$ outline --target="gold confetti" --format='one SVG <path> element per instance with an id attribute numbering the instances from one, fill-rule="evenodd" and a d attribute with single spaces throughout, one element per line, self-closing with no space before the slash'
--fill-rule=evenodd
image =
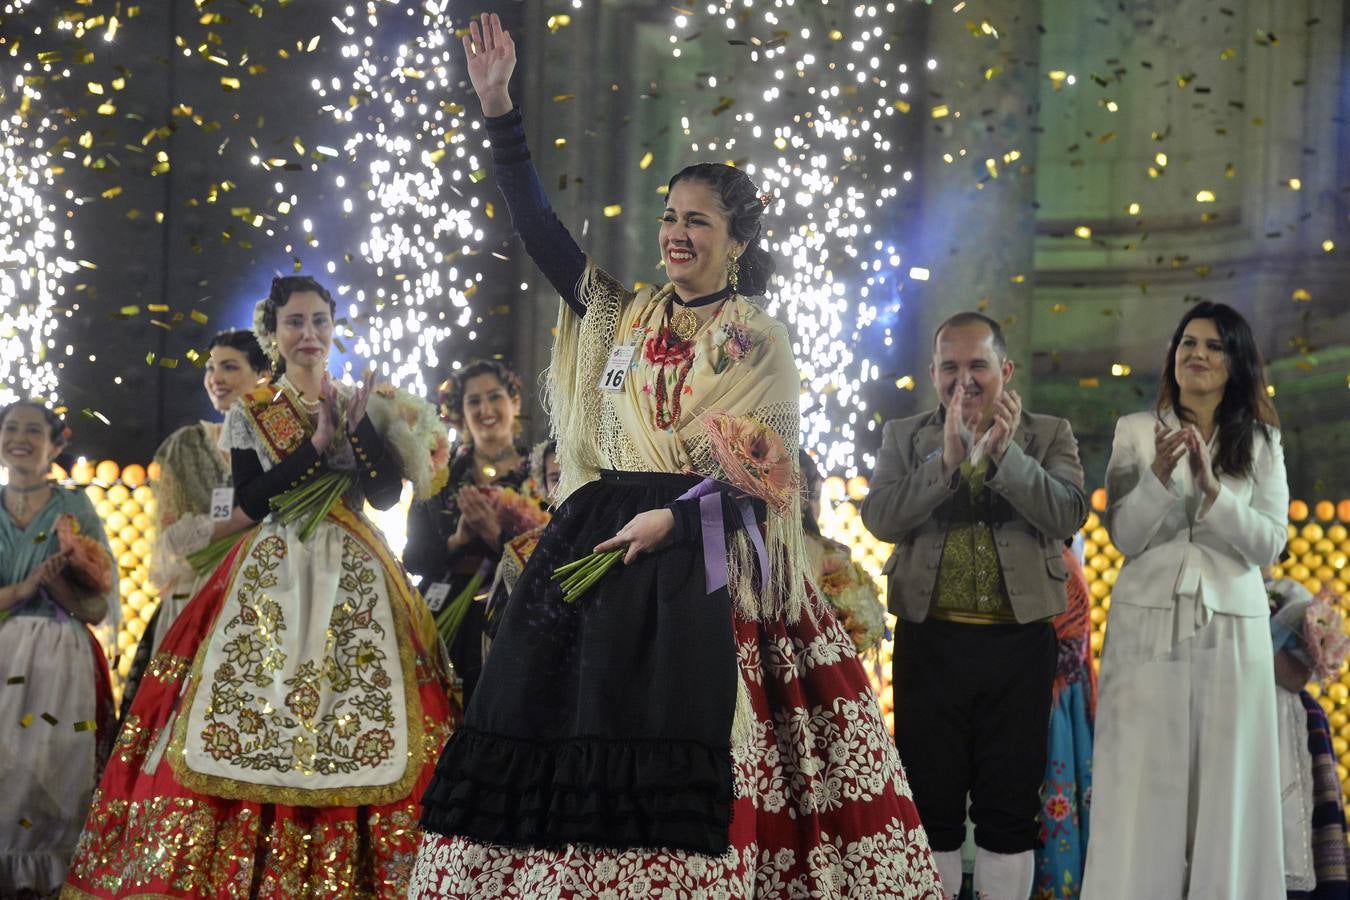
<path id="1" fill-rule="evenodd" d="M 189 317 L 195 322 L 199 324 L 205 324 L 209 321 L 207 314 L 194 309 L 189 313 Z"/>
<path id="2" fill-rule="evenodd" d="M 33 827 L 33 823 L 25 817 L 20 817 L 18 821 L 19 826 L 25 829 L 30 829 Z"/>
<path id="3" fill-rule="evenodd" d="M 1298 178 L 1289 178 L 1286 183 L 1291 190 L 1297 191 L 1301 190 L 1301 180 Z"/>
<path id="4" fill-rule="evenodd" d="M 6 685 L 20 685 L 26 682 L 25 676 L 11 676 L 6 681 Z"/>
<path id="5" fill-rule="evenodd" d="M 82 732 L 94 730 L 97 723 L 93 720 L 82 720 L 74 723 L 73 727 L 76 732 Z"/>
<path id="6" fill-rule="evenodd" d="M 639 162 L 639 168 L 644 171 L 650 167 L 654 159 L 654 155 L 651 151 L 647 151 Z"/>
<path id="7" fill-rule="evenodd" d="M 934 107 L 931 111 L 931 117 L 935 119 L 947 117 L 950 113 L 949 107 L 945 104 L 941 104 Z"/>
<path id="8" fill-rule="evenodd" d="M 574 94 L 558 94 L 553 97 L 553 102 L 557 103 L 569 101 L 576 98 Z"/>
<path id="9" fill-rule="evenodd" d="M 1327 239 L 1322 242 L 1321 247 L 1323 251 L 1329 253 L 1335 251 L 1335 245 L 1334 241 Z"/>
<path id="10" fill-rule="evenodd" d="M 59 724 L 59 720 L 48 712 L 43 712 L 40 717 L 50 725 L 54 727 Z"/>
<path id="11" fill-rule="evenodd" d="M 567 14 L 556 14 L 549 17 L 546 21 L 546 25 L 551 33 L 557 33 L 558 30 L 571 24 L 571 17 Z"/>
<path id="12" fill-rule="evenodd" d="M 566 146 L 568 140 L 564 137 L 559 137 L 554 139 L 554 147 L 560 149 Z"/>
<path id="13" fill-rule="evenodd" d="M 241 83 L 239 78 L 231 76 L 221 76 L 220 83 L 223 89 L 227 91 L 232 91 L 239 90 Z"/>
<path id="14" fill-rule="evenodd" d="M 1126 208 L 1126 213 L 1131 216 L 1135 216 L 1139 214 L 1141 210 L 1141 205 L 1137 202 L 1131 202 Z"/>
<path id="15" fill-rule="evenodd" d="M 613 218 L 622 214 L 622 206 L 619 204 L 612 204 L 604 207 L 603 212 L 604 216 L 608 218 Z"/>
<path id="16" fill-rule="evenodd" d="M 1100 380 L 1096 377 L 1087 377 L 1078 379 L 1078 383 L 1081 388 L 1094 389 L 1100 387 Z"/>
<path id="17" fill-rule="evenodd" d="M 105 199 L 111 199 L 116 197 L 122 193 L 124 189 L 120 186 L 115 186 L 102 191 L 101 196 Z"/>
<path id="18" fill-rule="evenodd" d="M 1122 377 L 1130 375 L 1132 371 L 1132 367 L 1127 364 L 1119 363 L 1114 363 L 1111 367 L 1111 374 L 1116 377 Z"/>
<path id="19" fill-rule="evenodd" d="M 1292 300 L 1296 302 L 1309 302 L 1312 300 L 1312 296 L 1309 291 L 1303 288 L 1300 288 L 1293 291 L 1292 296 Z"/>
<path id="20" fill-rule="evenodd" d="M 1211 203 L 1216 202 L 1216 196 L 1213 191 L 1206 189 L 1198 191 L 1195 197 L 1196 202 L 1203 203 Z"/>
<path id="21" fill-rule="evenodd" d="M 1081 225 L 1074 228 L 1074 234 L 1075 236 L 1082 239 L 1091 239 L 1092 233 L 1090 226 Z"/>
<path id="22" fill-rule="evenodd" d="M 1053 314 L 1061 314 L 1068 311 L 1068 305 L 1062 302 L 1058 302 L 1051 306 L 1050 311 Z"/>
<path id="23" fill-rule="evenodd" d="M 914 378 L 908 374 L 899 378 L 894 382 L 897 389 L 912 391 L 915 389 L 916 385 Z"/>

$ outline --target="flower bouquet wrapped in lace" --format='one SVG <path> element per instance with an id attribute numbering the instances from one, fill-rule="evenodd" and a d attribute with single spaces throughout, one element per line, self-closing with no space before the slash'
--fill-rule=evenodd
<path id="1" fill-rule="evenodd" d="M 98 541 L 82 534 L 80 523 L 72 514 L 67 513 L 58 517 L 55 528 L 61 551 L 69 553 L 67 573 L 76 584 L 94 594 L 102 594 L 110 590 L 112 583 L 112 559 L 106 548 Z"/>
<path id="2" fill-rule="evenodd" d="M 367 407 L 372 423 L 388 447 L 399 459 L 403 476 L 412 483 L 416 500 L 424 500 L 436 494 L 448 482 L 450 449 L 447 433 L 433 405 L 407 392 L 389 385 L 379 385 L 372 391 Z"/>

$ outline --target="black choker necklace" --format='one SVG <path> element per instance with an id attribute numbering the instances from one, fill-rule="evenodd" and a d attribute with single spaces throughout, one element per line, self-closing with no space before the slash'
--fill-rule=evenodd
<path id="1" fill-rule="evenodd" d="M 679 311 L 670 314 L 670 330 L 680 341 L 689 341 L 697 334 L 700 324 L 693 309 L 709 305 L 732 296 L 734 289 L 728 286 L 715 293 L 686 302 L 680 299 L 673 290 L 670 295 L 672 305 L 679 307 Z"/>
<path id="2" fill-rule="evenodd" d="M 729 297 L 735 292 L 729 285 L 716 292 L 690 301 L 684 301 L 673 290 L 671 295 L 672 301 L 675 305 L 688 309 L 697 308 L 711 304 Z"/>

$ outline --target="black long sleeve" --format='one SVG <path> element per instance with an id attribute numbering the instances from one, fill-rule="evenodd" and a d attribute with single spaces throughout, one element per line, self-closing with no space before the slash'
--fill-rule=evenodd
<path id="1" fill-rule="evenodd" d="M 264 471 L 257 453 L 249 449 L 231 449 L 231 467 L 235 493 L 235 502 L 253 521 L 260 521 L 269 514 L 271 498 L 300 485 L 318 475 L 323 467 L 319 453 L 307 439 L 302 446 L 270 470 Z"/>
<path id="2" fill-rule="evenodd" d="M 531 258 L 562 297 L 579 316 L 584 316 L 585 308 L 577 297 L 577 288 L 587 264 L 585 255 L 552 209 L 530 155 L 520 110 L 514 107 L 508 114 L 484 119 L 491 146 L 495 176 L 510 213 L 513 225 Z"/>
<path id="3" fill-rule="evenodd" d="M 349 439 L 357 462 L 358 478 L 367 502 L 377 510 L 386 510 L 397 504 L 402 488 L 402 477 L 398 462 L 388 450 L 384 442 L 367 415 L 361 421 Z"/>

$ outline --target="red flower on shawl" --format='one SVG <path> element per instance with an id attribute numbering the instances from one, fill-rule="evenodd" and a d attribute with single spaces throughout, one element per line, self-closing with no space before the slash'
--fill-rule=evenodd
<path id="1" fill-rule="evenodd" d="M 647 362 L 654 366 L 677 366 L 691 359 L 695 353 L 692 342 L 681 340 L 670 332 L 669 327 L 663 326 L 645 343 L 644 356 Z"/>

